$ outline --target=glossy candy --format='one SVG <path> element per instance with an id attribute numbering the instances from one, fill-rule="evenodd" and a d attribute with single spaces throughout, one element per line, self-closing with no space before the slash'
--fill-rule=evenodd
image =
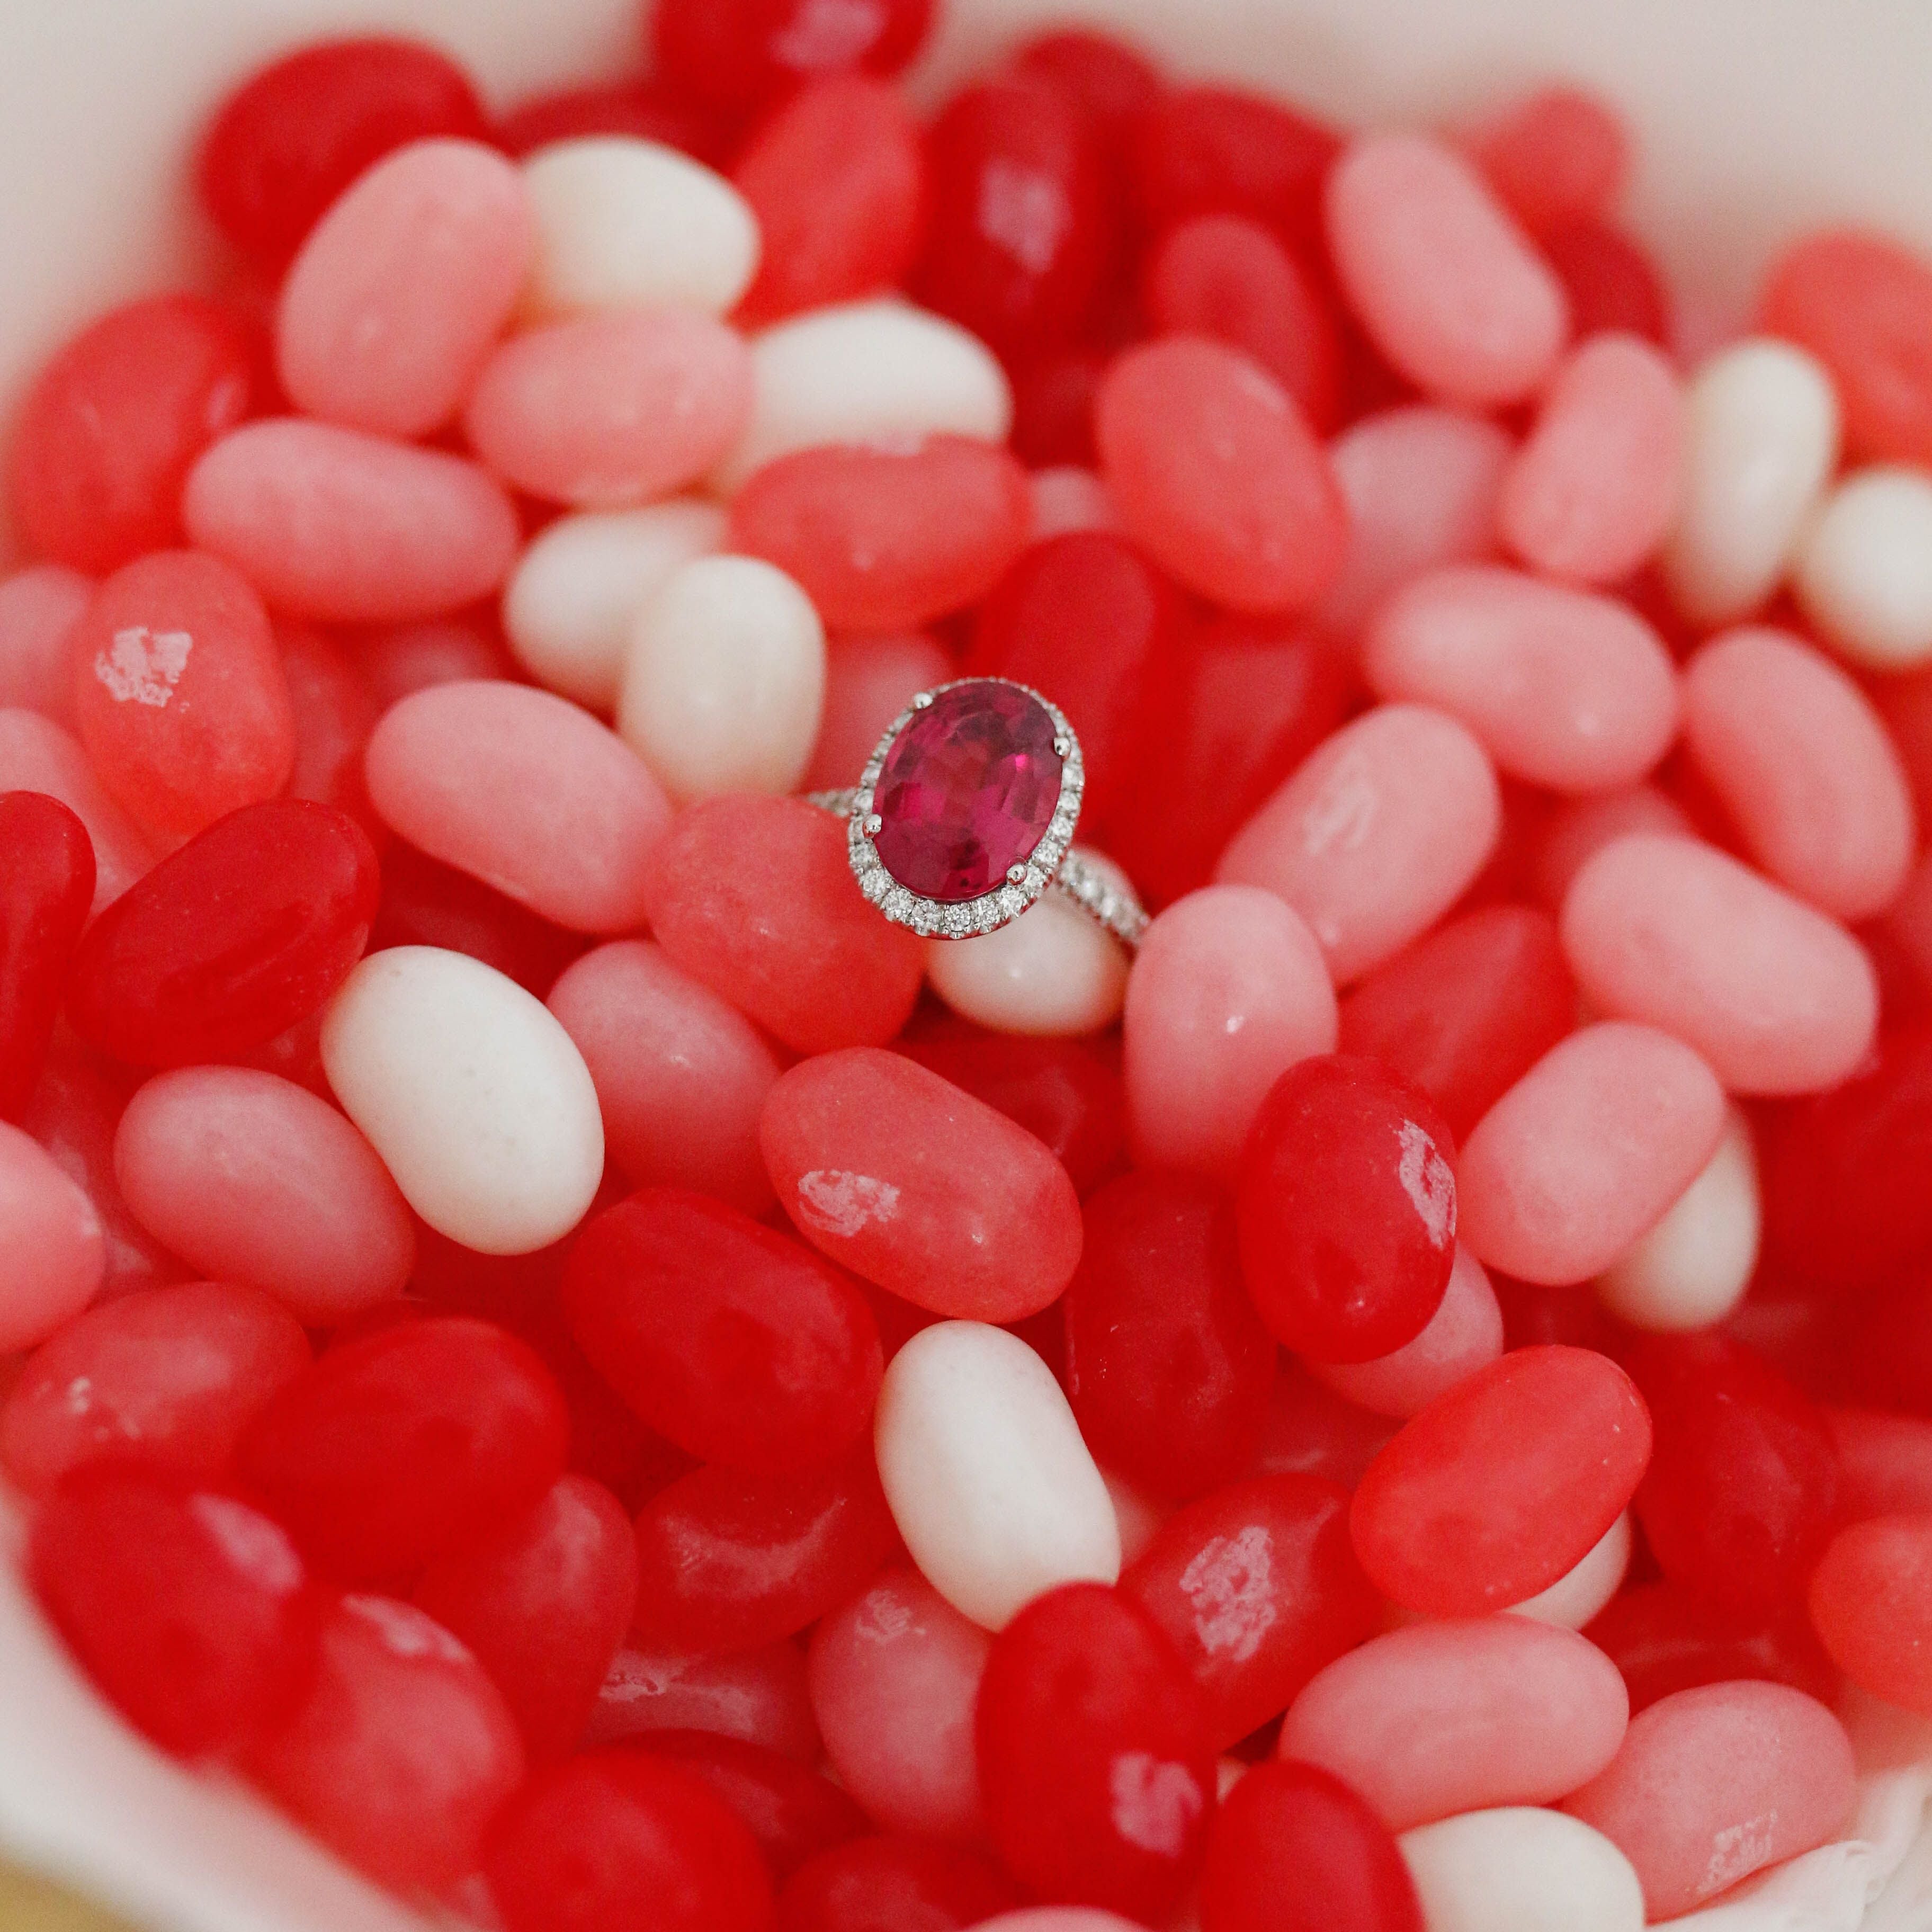
<path id="1" fill-rule="evenodd" d="M 1932 1662 L 1927 1658 L 1924 1632 L 1932 1615 L 1932 1513 L 1882 1516 L 1842 1531 L 1830 1545 L 1809 1583 L 1810 1618 L 1834 1660 L 1861 1688 L 1891 1703 L 1922 1712 L 1932 1712 Z"/>
<path id="2" fill-rule="evenodd" d="M 96 863 L 94 908 L 98 912 L 128 890 L 154 862 L 148 843 L 106 792 L 80 742 L 65 729 L 40 712 L 10 706 L 0 711 L 0 784 L 6 792 L 34 790 L 55 798 L 80 819 L 92 845 Z"/>
<path id="3" fill-rule="evenodd" d="M 899 1932 L 898 1929 L 916 1925 L 923 1932 L 946 1932 L 976 1925 L 1016 1902 L 1018 1895 L 1009 1882 L 984 1860 L 964 1850 L 929 1846 L 911 1838 L 875 1837 L 854 1841 L 819 1854 L 791 1875 L 779 1898 L 778 1924 L 782 1932 Z"/>
<path id="4" fill-rule="evenodd" d="M 1574 338 L 1580 343 L 1604 331 L 1630 333 L 1666 348 L 1670 344 L 1672 320 L 1668 292 L 1652 257 L 1624 230 L 1604 219 L 1587 219 L 1567 225 L 1541 238 L 1541 250 L 1562 284 L 1570 304 Z"/>
<path id="5" fill-rule="evenodd" d="M 68 806 L 43 793 L 17 791 L 0 794 L 0 1120 L 18 1120 L 38 1082 L 58 1012 L 67 968 L 92 906 L 95 886 L 94 853 L 86 827 Z"/>
<path id="6" fill-rule="evenodd" d="M 1406 1344 L 1379 1358 L 1358 1364 L 1310 1363 L 1310 1366 L 1322 1381 L 1355 1403 L 1377 1412 L 1406 1419 L 1503 1352 L 1504 1319 L 1484 1270 L 1468 1251 L 1459 1246 L 1442 1300 L 1424 1329 Z"/>
<path id="7" fill-rule="evenodd" d="M 1510 1808 L 1466 1814 L 1404 1834 L 1400 1844 L 1431 1932 L 1490 1932 L 1500 1924 L 1519 1932 L 1637 1932 L 1646 1922 L 1644 1898 L 1637 1874 L 1616 1844 L 1572 1818 L 1540 1808 Z"/>
<path id="8" fill-rule="evenodd" d="M 1681 1690 L 1741 1679 L 1784 1683 L 1825 1701 L 1835 1699 L 1840 1688 L 1836 1672 L 1799 1609 L 1784 1610 L 1767 1618 L 1744 1617 L 1666 1581 L 1636 1585 L 1621 1592 L 1586 1628 L 1592 1640 L 1615 1661 L 1628 1685 L 1634 1714 Z"/>
<path id="9" fill-rule="evenodd" d="M 1808 616 L 1840 654 L 1861 668 L 1881 673 L 1910 670 L 1932 660 L 1932 582 L 1922 560 L 1928 531 L 1932 531 L 1932 482 L 1921 470 L 1887 465 L 1857 471 L 1838 484 L 1806 533 L 1794 562 L 1794 590 Z"/>
<path id="10" fill-rule="evenodd" d="M 1615 110 L 1598 97 L 1576 86 L 1553 85 L 1540 88 L 1512 103 L 1478 130 L 1472 141 L 1472 153 L 1494 190 L 1531 232 L 1538 235 L 1604 214 L 1615 201 L 1629 170 L 1630 140 Z"/>
<path id="11" fill-rule="evenodd" d="M 586 1746 L 617 1742 L 654 1730 L 696 1729 L 743 1738 L 807 1763 L 818 1763 L 824 1754 L 806 1687 L 806 1659 L 796 1644 L 780 1640 L 742 1653 L 715 1657 L 685 1654 L 648 1654 L 626 1647 L 616 1652 L 601 1686 L 583 1739 Z"/>
<path id="12" fill-rule="evenodd" d="M 932 20 L 931 0 L 886 0 L 832 32 L 825 32 L 804 0 L 672 0 L 652 16 L 652 48 L 659 70 L 680 88 L 716 109 L 730 111 L 754 106 L 816 76 L 855 70 L 889 76 L 897 74 L 917 53 Z"/>

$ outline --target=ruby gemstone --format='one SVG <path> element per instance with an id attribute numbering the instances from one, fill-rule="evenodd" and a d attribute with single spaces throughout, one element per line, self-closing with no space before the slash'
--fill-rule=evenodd
<path id="1" fill-rule="evenodd" d="M 1000 886 L 1010 866 L 1028 861 L 1046 831 L 1060 796 L 1063 759 L 1054 748 L 1055 721 L 1040 701 L 1020 686 L 998 679 L 964 681 L 940 693 L 904 729 L 890 748 L 874 791 L 874 811 L 884 822 L 873 842 L 884 867 L 901 886 L 926 898 L 947 903 L 970 900 Z"/>

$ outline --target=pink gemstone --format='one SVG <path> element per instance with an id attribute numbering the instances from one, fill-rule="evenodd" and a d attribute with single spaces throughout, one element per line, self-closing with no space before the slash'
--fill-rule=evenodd
<path id="1" fill-rule="evenodd" d="M 1053 748 L 1056 724 L 1045 706 L 1024 688 L 1002 680 L 964 682 L 940 693 L 904 730 L 889 751 L 874 791 L 874 812 L 884 821 L 874 842 L 883 866 L 902 886 L 926 898 L 949 903 L 970 900 L 1000 886 L 1010 866 L 1027 861 L 1046 830 L 1060 797 L 1063 760 Z"/>

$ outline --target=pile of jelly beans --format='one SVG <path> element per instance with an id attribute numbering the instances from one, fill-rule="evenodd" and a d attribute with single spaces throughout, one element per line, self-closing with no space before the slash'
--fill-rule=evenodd
<path id="1" fill-rule="evenodd" d="M 1084 31 L 1036 38 L 922 118 L 896 84 L 928 32 L 930 0 L 824 11 L 801 0 L 660 0 L 650 70 L 490 112 L 441 53 L 386 38 L 313 46 L 248 78 L 211 118 L 194 179 L 229 260 L 220 289 L 131 302 L 57 349 L 15 412 L 6 481 L 32 563 L 0 580 L 0 1456 L 44 1613 L 104 1696 L 161 1750 L 238 1776 L 375 1882 L 512 1932 L 1635 1932 L 1852 1831 L 1859 1711 L 1932 1714 L 1932 262 L 1850 229 L 1799 240 L 1717 347 L 1683 358 L 1658 272 L 1616 218 L 1629 142 L 1603 103 L 1552 86 L 1471 126 L 1352 134 Z M 1063 707 L 1085 748 L 1084 842 L 1126 869 L 1157 914 L 1136 957 L 1053 896 L 997 934 L 923 943 L 861 897 L 838 819 L 797 794 L 848 783 L 913 694 L 960 674 L 1018 679 Z"/>

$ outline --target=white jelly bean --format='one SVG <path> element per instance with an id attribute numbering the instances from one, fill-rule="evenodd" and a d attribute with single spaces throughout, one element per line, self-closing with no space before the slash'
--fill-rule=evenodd
<path id="1" fill-rule="evenodd" d="M 1630 1514 L 1625 1510 L 1572 1569 L 1536 1595 L 1508 1607 L 1507 1613 L 1580 1630 L 1589 1624 L 1616 1594 L 1628 1569 L 1634 1545 Z"/>
<path id="2" fill-rule="evenodd" d="M 1784 342 L 1755 338 L 1720 352 L 1704 362 L 1689 386 L 1684 438 L 1684 477 L 1678 522 L 1663 554 L 1666 574 L 1677 602 L 1688 616 L 1703 622 L 1721 622 L 1749 613 L 1776 588 L 1837 460 L 1840 412 L 1831 377 L 1816 358 Z"/>
<path id="3" fill-rule="evenodd" d="M 823 628 L 810 598 L 793 579 L 772 565 L 749 557 L 722 556 L 699 558 L 673 571 L 637 616 L 624 662 L 617 704 L 618 730 L 680 802 L 729 792 L 788 793 L 798 785 L 811 760 L 824 703 L 826 658 Z"/>
<path id="4" fill-rule="evenodd" d="M 1102 926 L 1062 894 L 1049 892 L 1016 920 L 994 932 L 962 940 L 932 940 L 927 945 L 927 976 L 935 992 L 958 1014 L 994 1031 L 1060 1037 L 1099 1031 L 1120 1016 L 1126 982 L 1128 961 L 1122 947 Z"/>
<path id="5" fill-rule="evenodd" d="M 1012 388 L 1000 364 L 974 334 L 904 301 L 880 299 L 820 308 L 763 331 L 751 344 L 755 397 L 752 418 L 737 447 L 720 467 L 716 479 L 722 490 L 733 491 L 759 466 L 790 452 L 827 444 L 908 439 L 948 432 L 995 442 L 1004 441 L 1012 419 Z"/>
<path id="6" fill-rule="evenodd" d="M 726 514 L 714 503 L 676 499 L 638 509 L 566 515 L 550 524 L 527 546 L 506 589 L 502 611 L 504 630 L 514 656 L 531 676 L 548 688 L 608 715 L 615 710 L 625 653 L 638 614 L 674 571 L 686 562 L 715 551 L 722 541 Z"/>
<path id="7" fill-rule="evenodd" d="M 1874 670 L 1890 672 L 1918 668 L 1932 660 L 1932 476 L 1915 468 L 1888 466 L 1866 469 L 1846 478 L 1831 496 L 1807 534 L 1795 562 L 1795 586 L 1800 603 L 1828 640 L 1850 662 Z"/>
<path id="8" fill-rule="evenodd" d="M 595 1088 L 582 1057 L 560 1024 L 536 998 L 504 975 L 468 956 L 431 947 L 406 946 L 374 953 L 356 967 L 325 1011 L 321 1036 L 322 1062 L 341 1106 L 376 1150 L 410 1204 L 429 1226 L 467 1247 L 489 1255 L 530 1252 L 560 1239 L 583 1218 L 602 1179 L 604 1142 Z"/>
<path id="9" fill-rule="evenodd" d="M 915 1334 L 889 1366 L 879 1398 L 874 1434 L 879 1473 L 892 1513 L 913 1560 L 936 1589 L 964 1615 L 988 1629 L 1000 1629 L 1035 1596 L 1070 1581 L 1115 1582 L 1121 1562 L 1120 1536 L 1107 1486 L 1088 1451 L 1060 1385 L 1043 1360 L 1020 1338 L 986 1324 L 950 1320 Z"/>
<path id="10" fill-rule="evenodd" d="M 531 315 L 550 316 L 601 310 L 677 306 L 723 315 L 734 305 L 756 273 L 760 251 L 759 227 L 750 208 L 729 181 L 671 147 L 630 136 L 601 136 L 564 141 L 538 150 L 524 165 L 537 232 L 524 303 Z"/>
<path id="11" fill-rule="evenodd" d="M 1640 1932 L 1646 1919 L 1640 1883 L 1630 1861 L 1607 1838 L 1562 1812 L 1522 1806 L 1467 1813 L 1405 1832 L 1397 1840 L 1418 1893 L 1427 1932 Z"/>

